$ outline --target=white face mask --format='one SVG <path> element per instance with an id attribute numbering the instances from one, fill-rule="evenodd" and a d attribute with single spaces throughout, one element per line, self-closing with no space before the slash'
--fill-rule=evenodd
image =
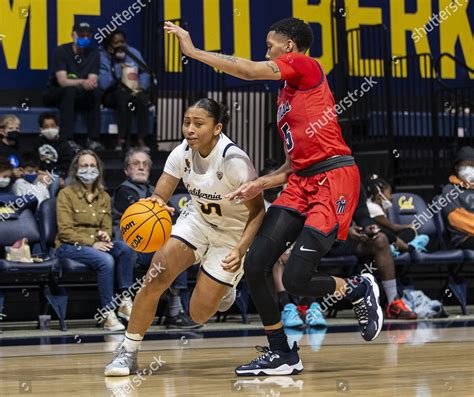
<path id="1" fill-rule="evenodd" d="M 86 168 L 80 168 L 77 172 L 77 176 L 84 184 L 89 185 L 93 184 L 97 179 L 99 176 L 99 172 L 97 168 L 95 167 L 90 167 Z"/>
<path id="2" fill-rule="evenodd" d="M 458 177 L 464 181 L 470 184 L 474 184 L 474 167 L 472 166 L 462 166 L 461 168 L 460 166 L 458 173 Z"/>
<path id="3" fill-rule="evenodd" d="M 46 129 L 41 129 L 41 134 L 46 138 L 50 140 L 51 140 L 55 139 L 58 135 L 59 133 L 59 129 L 57 128 L 48 128 Z"/>
<path id="4" fill-rule="evenodd" d="M 9 177 L 0 177 L 0 188 L 5 188 L 10 184 L 11 180 L 11 178 Z"/>
<path id="5" fill-rule="evenodd" d="M 379 193 L 382 199 L 382 207 L 384 211 L 388 210 L 389 209 L 393 206 L 392 202 L 384 195 L 381 192 Z"/>

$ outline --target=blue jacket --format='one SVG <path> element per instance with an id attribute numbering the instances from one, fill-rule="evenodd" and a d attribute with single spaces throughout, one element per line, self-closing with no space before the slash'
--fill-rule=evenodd
<path id="1" fill-rule="evenodd" d="M 100 53 L 100 71 L 98 80 L 100 88 L 105 91 L 110 88 L 115 84 L 115 80 L 112 73 L 111 64 L 111 56 L 108 52 L 101 48 Z M 123 62 L 125 64 L 137 67 L 139 76 L 138 78 L 140 87 L 146 90 L 150 87 L 150 75 L 146 72 L 139 68 L 137 63 L 134 61 L 127 55 Z M 143 58 L 139 51 L 131 46 L 127 46 L 128 51 L 129 51 L 139 59 L 144 62 Z M 121 76 L 121 69 L 120 64 L 116 62 L 115 65 L 116 75 L 119 79 Z"/>

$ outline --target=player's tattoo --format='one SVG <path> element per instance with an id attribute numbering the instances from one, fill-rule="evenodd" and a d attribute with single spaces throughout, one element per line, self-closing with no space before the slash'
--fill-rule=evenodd
<path id="1" fill-rule="evenodd" d="M 219 53 L 211 52 L 206 52 L 209 54 L 218 58 L 220 58 L 226 60 L 230 62 L 237 63 L 238 60 L 237 57 L 229 55 L 227 55 Z"/>
<path id="2" fill-rule="evenodd" d="M 275 74 L 280 72 L 280 71 L 278 67 L 274 62 L 270 61 L 268 62 L 266 62 L 266 64 Z"/>

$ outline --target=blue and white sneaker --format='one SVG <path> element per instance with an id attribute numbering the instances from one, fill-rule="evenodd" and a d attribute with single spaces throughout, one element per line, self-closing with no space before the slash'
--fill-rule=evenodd
<path id="1" fill-rule="evenodd" d="M 277 351 L 272 351 L 267 347 L 256 346 L 257 351 L 264 353 L 249 363 L 240 366 L 235 369 L 235 373 L 240 376 L 257 376 L 294 375 L 303 371 L 303 365 L 299 357 L 298 352 L 299 348 L 295 342 L 290 352 Z"/>
<path id="2" fill-rule="evenodd" d="M 364 284 L 366 288 L 364 296 L 359 298 L 352 302 L 355 315 L 359 323 L 361 335 L 367 341 L 372 341 L 378 336 L 383 326 L 383 311 L 379 301 L 380 293 L 379 288 L 373 275 L 369 273 L 364 273 L 359 278 L 359 283 Z"/>
<path id="3" fill-rule="evenodd" d="M 311 327 L 316 327 L 320 326 L 323 327 L 327 327 L 327 322 L 323 314 L 322 313 L 319 303 L 315 302 L 313 302 L 306 312 L 306 324 Z"/>
<path id="4" fill-rule="evenodd" d="M 429 241 L 429 236 L 424 234 L 420 234 L 408 243 L 408 245 L 412 246 L 415 250 L 423 252 L 427 252 L 426 246 L 428 245 Z"/>
<path id="5" fill-rule="evenodd" d="M 304 321 L 300 318 L 298 310 L 295 304 L 286 304 L 281 314 L 281 320 L 285 328 L 298 327 L 300 327 L 304 325 Z"/>

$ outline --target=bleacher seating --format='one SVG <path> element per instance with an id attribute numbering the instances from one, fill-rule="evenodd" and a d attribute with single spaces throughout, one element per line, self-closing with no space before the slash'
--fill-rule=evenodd
<path id="1" fill-rule="evenodd" d="M 58 108 L 38 107 L 24 108 L 18 107 L 0 107 L 0 116 L 4 114 L 15 114 L 21 119 L 21 129 L 22 133 L 39 133 L 38 119 L 39 115 L 44 112 L 48 112 L 56 114 L 59 120 Z M 117 134 L 117 127 L 116 123 L 115 110 L 107 108 L 101 108 L 101 134 Z M 87 133 L 86 114 L 78 111 L 75 123 L 75 133 L 83 134 Z M 148 119 L 150 135 L 153 130 L 153 112 L 149 111 Z M 137 134 L 137 122 L 136 118 L 133 118 L 131 128 L 131 134 Z"/>
<path id="2" fill-rule="evenodd" d="M 442 234 L 439 233 L 441 226 L 436 224 L 435 219 L 436 215 L 432 215 L 427 205 L 423 199 L 416 194 L 408 193 L 397 193 L 392 196 L 393 205 L 389 213 L 389 217 L 392 222 L 398 224 L 410 224 L 424 214 L 431 214 L 431 217 L 426 216 L 426 221 L 421 222 L 421 227 L 416 231 L 420 234 L 425 234 L 430 237 L 429 252 L 414 251 L 410 253 L 411 264 L 404 264 L 399 274 L 401 284 L 407 286 L 407 282 L 402 278 L 408 278 L 414 267 L 424 267 L 428 270 L 437 269 L 445 280 L 445 285 L 454 282 L 449 278 L 453 268 L 461 266 L 464 262 L 464 255 L 461 249 L 447 249 Z M 459 302 L 463 311 L 466 310 L 465 303 L 465 299 L 460 298 Z M 445 293 L 446 287 L 440 291 L 441 297 Z"/>
<path id="3" fill-rule="evenodd" d="M 33 288 L 39 288 L 40 292 L 40 301 L 45 304 L 45 313 L 48 308 L 47 302 L 52 306 L 61 321 L 61 326 L 65 329 L 63 321 L 65 311 L 64 298 L 58 294 L 58 296 L 52 295 L 51 290 L 55 290 L 54 281 L 55 275 L 58 270 L 58 261 L 53 257 L 49 257 L 44 251 L 42 256 L 44 260 L 40 262 L 27 263 L 11 261 L 4 259 L 0 259 L 0 309 L 3 307 L 4 296 L 1 291 L 22 288 L 26 286 Z M 42 237 L 36 220 L 33 214 L 28 208 L 19 213 L 17 219 L 11 219 L 0 222 L 0 246 L 11 246 L 17 241 L 23 238 L 27 238 L 30 246 L 37 244 L 41 244 Z"/>

